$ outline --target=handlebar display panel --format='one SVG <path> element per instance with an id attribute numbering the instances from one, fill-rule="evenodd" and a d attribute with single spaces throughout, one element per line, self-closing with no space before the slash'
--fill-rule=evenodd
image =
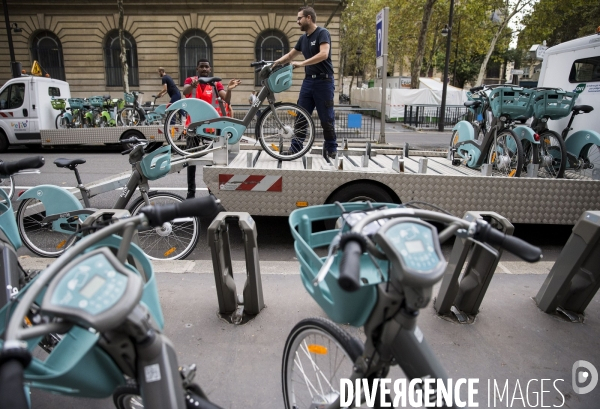
<path id="1" fill-rule="evenodd" d="M 59 282 L 51 297 L 51 303 L 58 306 L 74 309 L 81 309 L 91 315 L 96 315 L 111 308 L 124 295 L 128 280 L 127 276 L 117 271 L 103 254 L 98 254 L 87 259 L 67 272 Z"/>
<path id="2" fill-rule="evenodd" d="M 397 250 L 407 268 L 416 272 L 428 272 L 437 267 L 440 261 L 440 256 L 437 254 L 432 229 L 425 225 L 411 222 L 397 224 L 386 230 L 385 234 L 388 240 Z"/>

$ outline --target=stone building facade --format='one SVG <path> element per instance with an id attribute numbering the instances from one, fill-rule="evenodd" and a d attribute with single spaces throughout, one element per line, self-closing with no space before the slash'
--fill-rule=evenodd
<path id="1" fill-rule="evenodd" d="M 195 75 L 196 60 L 200 57 L 206 57 L 212 61 L 213 75 L 221 77 L 225 82 L 232 78 L 239 78 L 243 82 L 232 94 L 233 104 L 247 104 L 250 91 L 261 88 L 249 63 L 259 59 L 274 60 L 294 46 L 302 33 L 296 22 L 297 10 L 305 1 L 243 0 L 222 0 L 218 1 L 184 0 L 124 0 L 124 22 L 130 89 L 145 92 L 144 101 L 150 100 L 162 87 L 156 68 L 163 67 L 181 89 L 186 76 Z M 123 77 L 119 62 L 120 46 L 118 34 L 119 20 L 117 1 L 8 0 L 9 21 L 16 24 L 21 31 L 10 30 L 16 58 L 29 73 L 34 59 L 40 61 L 42 68 L 54 77 L 68 81 L 73 97 L 111 94 L 115 98 L 123 91 Z M 339 67 L 339 21 L 342 10 L 337 0 L 308 1 L 317 11 L 317 24 L 322 27 L 331 16 L 328 28 L 332 37 L 332 59 L 337 76 Z M 9 47 L 3 14 L 0 33 L 0 84 L 11 78 Z M 298 70 L 294 74 L 294 84 L 290 90 L 277 96 L 279 100 L 295 102 L 304 74 Z M 167 95 L 160 100 L 167 101 Z"/>

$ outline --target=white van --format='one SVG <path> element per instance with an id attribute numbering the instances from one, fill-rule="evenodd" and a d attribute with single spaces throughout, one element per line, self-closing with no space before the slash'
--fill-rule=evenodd
<path id="1" fill-rule="evenodd" d="M 594 130 L 600 133 L 600 33 L 594 35 L 588 36 L 559 44 L 546 50 L 538 83 L 538 87 L 550 87 L 561 88 L 567 91 L 573 91 L 579 93 L 575 105 L 590 105 L 595 109 L 592 113 L 577 115 L 572 125 L 573 133 L 578 130 Z M 559 120 L 548 122 L 549 128 L 560 134 L 567 125 L 570 115 Z"/>
<path id="2" fill-rule="evenodd" d="M 10 80 L 0 87 L 0 152 L 4 152 L 10 145 L 41 144 L 41 138 L 40 129 L 55 129 L 55 118 L 61 112 L 52 108 L 51 97 L 71 98 L 68 82 L 50 78 L 34 76 L 22 76 Z"/>

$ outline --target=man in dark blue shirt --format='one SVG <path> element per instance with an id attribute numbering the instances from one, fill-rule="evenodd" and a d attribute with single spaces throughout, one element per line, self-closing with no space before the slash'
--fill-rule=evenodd
<path id="1" fill-rule="evenodd" d="M 301 7 L 298 12 L 297 21 L 300 29 L 306 33 L 301 36 L 296 45 L 290 52 L 275 62 L 275 66 L 291 62 L 294 68 L 299 67 L 305 67 L 305 78 L 302 84 L 298 104 L 312 115 L 312 111 L 316 108 L 323 130 L 325 142 L 324 147 L 329 157 L 335 157 L 337 150 L 337 146 L 334 119 L 334 93 L 335 87 L 333 66 L 331 59 L 331 39 L 328 30 L 317 26 L 315 10 L 311 7 Z M 302 141 L 294 140 L 290 149 L 293 153 L 300 150 Z M 297 56 L 301 54 L 305 57 L 305 61 L 291 61 Z"/>
<path id="2" fill-rule="evenodd" d="M 157 98 L 161 97 L 167 93 L 170 97 L 170 103 L 174 102 L 181 99 L 181 95 L 179 90 L 173 80 L 170 76 L 166 74 L 164 68 L 161 67 L 157 70 L 162 80 L 163 89 L 157 94 Z"/>

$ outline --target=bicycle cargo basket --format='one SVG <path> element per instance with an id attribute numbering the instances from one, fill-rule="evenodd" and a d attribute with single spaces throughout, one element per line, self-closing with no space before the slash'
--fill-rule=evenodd
<path id="1" fill-rule="evenodd" d="M 88 101 L 91 106 L 96 107 L 102 107 L 104 104 L 104 97 L 102 96 L 94 96 L 89 98 L 88 97 Z"/>
<path id="2" fill-rule="evenodd" d="M 569 115 L 576 100 L 578 94 L 557 89 L 555 90 L 536 90 L 533 99 L 533 107 L 535 118 L 547 118 L 555 120 L 565 117 Z"/>
<path id="3" fill-rule="evenodd" d="M 58 110 L 64 110 L 66 106 L 66 102 L 65 99 L 51 99 L 51 104 L 53 109 Z"/>
<path id="4" fill-rule="evenodd" d="M 277 69 L 272 72 L 268 78 L 268 85 L 271 90 L 275 93 L 284 92 L 292 86 L 292 65 L 288 65 L 281 68 Z"/>
<path id="5" fill-rule="evenodd" d="M 136 99 L 135 95 L 132 93 L 124 93 L 124 99 L 126 103 L 126 104 L 133 105 Z"/>
<path id="6" fill-rule="evenodd" d="M 501 116 L 507 116 L 512 119 L 523 118 L 530 118 L 533 114 L 533 108 L 531 104 L 531 97 L 534 92 L 518 87 L 507 86 L 494 88 L 489 95 L 490 105 L 494 116 L 498 118 Z"/>
<path id="7" fill-rule="evenodd" d="M 329 274 L 316 286 L 312 283 L 327 257 L 320 257 L 315 253 L 315 249 L 328 246 L 340 230 L 336 229 L 316 232 L 312 231 L 313 221 L 342 218 L 342 209 L 338 206 L 333 204 L 308 207 L 295 210 L 290 214 L 289 222 L 295 242 L 294 246 L 300 265 L 300 273 L 303 285 L 308 292 L 334 322 L 349 324 L 358 327 L 364 325 L 377 301 L 377 290 L 376 285 L 387 280 L 388 268 L 388 262 L 379 260 L 375 263 L 366 253 L 361 256 L 361 288 L 355 292 L 347 292 L 340 288 L 337 281 L 339 273 L 340 252 L 336 255 Z M 363 212 L 369 209 L 369 203 L 359 202 L 343 203 L 346 212 Z M 397 204 L 385 204 L 388 208 L 397 207 Z M 383 204 L 371 204 L 376 207 Z"/>
<path id="8" fill-rule="evenodd" d="M 158 179 L 168 174 L 171 168 L 171 147 L 170 146 L 164 146 L 146 155 L 142 160 L 140 164 L 142 172 L 147 179 L 152 180 Z"/>
<path id="9" fill-rule="evenodd" d="M 83 109 L 85 101 L 84 99 L 80 98 L 70 98 L 69 100 L 68 98 L 69 105 L 71 108 L 72 109 Z"/>

